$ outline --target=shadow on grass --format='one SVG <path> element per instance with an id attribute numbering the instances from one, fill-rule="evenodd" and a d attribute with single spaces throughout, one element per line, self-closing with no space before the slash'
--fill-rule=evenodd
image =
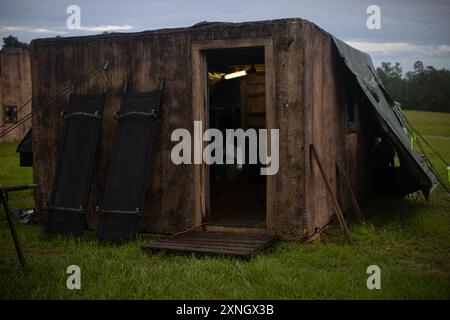
<path id="1" fill-rule="evenodd" d="M 432 223 L 439 223 L 437 222 L 428 222 L 424 223 L 425 216 L 436 210 L 436 203 L 430 205 L 422 196 L 418 198 L 402 198 L 378 195 L 374 195 L 362 203 L 361 209 L 367 222 L 363 225 L 357 218 L 352 208 L 345 213 L 345 219 L 349 227 L 351 239 L 357 241 L 366 241 L 370 236 L 383 237 L 400 235 L 403 232 L 409 233 L 420 232 Z M 321 243 L 333 244 L 344 245 L 347 243 L 335 215 L 332 220 L 321 235 Z"/>
<path id="2" fill-rule="evenodd" d="M 429 205 L 422 196 L 415 200 L 411 198 L 406 198 L 392 197 L 378 195 L 367 200 L 363 205 L 362 209 L 365 215 L 367 223 L 379 227 L 385 227 L 401 221 L 407 223 L 415 219 L 422 214 L 424 210 L 428 209 Z"/>

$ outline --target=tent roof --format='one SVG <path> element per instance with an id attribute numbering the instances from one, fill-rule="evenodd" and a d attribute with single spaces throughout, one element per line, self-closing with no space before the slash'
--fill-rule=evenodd
<path id="1" fill-rule="evenodd" d="M 411 148 L 408 136 L 405 129 L 406 125 L 403 119 L 404 116 L 398 104 L 391 97 L 378 76 L 369 55 L 354 48 L 348 45 L 344 42 L 332 36 L 335 45 L 346 66 L 355 77 L 360 87 L 370 102 L 376 114 L 379 125 L 392 141 L 400 157 L 403 161 L 402 165 L 409 171 L 415 184 L 413 188 L 421 190 L 427 198 L 429 193 L 437 186 L 438 182 L 437 178 L 428 166 L 424 158 Z"/>

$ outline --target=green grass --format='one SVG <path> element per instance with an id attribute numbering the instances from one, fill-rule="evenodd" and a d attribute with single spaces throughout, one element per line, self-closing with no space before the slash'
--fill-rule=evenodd
<path id="1" fill-rule="evenodd" d="M 416 129 L 431 145 L 449 164 L 450 162 L 450 114 L 447 113 L 416 111 L 404 111 L 407 117 Z M 431 148 L 424 143 L 421 143 L 425 151 L 429 156 L 441 176 L 447 181 L 447 185 L 449 185 L 447 168 L 445 164 L 432 152 Z"/>
<path id="2" fill-rule="evenodd" d="M 441 136 L 445 137 L 450 138 L 450 117 L 449 113 L 419 111 L 418 111 L 403 110 L 407 117 L 417 129 L 420 132 L 428 136 Z"/>
<path id="3" fill-rule="evenodd" d="M 0 143 L 0 185 L 5 186 L 28 184 L 32 183 L 32 168 L 19 166 L 19 155 L 16 150 L 18 143 L 14 142 Z M 10 201 L 14 203 L 14 206 L 24 208 L 30 208 L 34 207 L 33 192 L 32 190 L 26 190 L 12 193 L 9 195 Z"/>
<path id="4" fill-rule="evenodd" d="M 100 245 L 91 232 L 80 239 L 68 237 L 47 238 L 39 226 L 17 225 L 27 261 L 27 267 L 23 269 L 18 264 L 10 234 L 5 223 L 0 224 L 0 298 L 49 299 L 117 299 L 124 298 L 147 299 L 328 299 L 450 299 L 450 198 L 439 188 L 427 203 L 422 199 L 371 199 L 362 207 L 369 223 L 362 225 L 350 218 L 350 229 L 353 242 L 350 246 L 344 242 L 340 229 L 336 225 L 327 230 L 320 242 L 310 244 L 282 242 L 277 244 L 268 252 L 257 256 L 249 262 L 217 257 L 196 257 L 189 255 L 180 256 L 161 253 L 150 255 L 140 250 L 140 245 L 154 239 L 150 236 L 122 245 Z M 5 144 L 0 147 L 2 173 L 0 184 L 31 183 L 31 171 L 18 167 L 13 144 Z M 432 113 L 407 112 L 407 116 L 421 128 L 424 134 L 431 135 L 426 128 L 434 128 L 427 119 L 433 117 L 445 124 L 432 135 L 449 136 L 450 115 L 445 119 Z M 366 268 L 373 263 L 381 267 L 382 290 L 367 290 L 366 285 Z M 66 285 L 66 267 L 74 263 L 81 267 L 81 290 L 67 290 Z M 450 140 L 437 139 L 441 153 L 450 160 Z M 25 199 L 12 198 L 12 205 L 30 206 L 29 196 L 25 194 Z"/>

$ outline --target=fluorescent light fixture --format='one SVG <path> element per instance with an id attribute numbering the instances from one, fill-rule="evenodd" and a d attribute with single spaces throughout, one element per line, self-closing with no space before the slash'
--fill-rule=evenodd
<path id="1" fill-rule="evenodd" d="M 227 80 L 235 78 L 240 77 L 247 75 L 247 73 L 244 69 L 243 71 L 234 72 L 226 75 L 223 77 Z"/>

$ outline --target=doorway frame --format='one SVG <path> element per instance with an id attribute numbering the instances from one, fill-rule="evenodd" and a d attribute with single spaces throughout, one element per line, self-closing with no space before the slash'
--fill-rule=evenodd
<path id="1" fill-rule="evenodd" d="M 256 38 L 225 39 L 192 41 L 191 50 L 192 90 L 192 97 L 193 117 L 194 121 L 202 121 L 203 127 L 203 131 L 209 127 L 208 93 L 207 70 L 207 51 L 214 49 L 232 49 L 250 47 L 264 47 L 265 81 L 265 91 L 266 125 L 267 130 L 274 129 L 274 122 L 275 114 L 274 110 L 275 102 L 274 100 L 275 94 L 273 43 L 272 37 L 260 37 Z M 194 164 L 194 190 L 195 204 L 194 221 L 198 224 L 207 222 L 210 211 L 209 167 L 202 160 L 202 164 Z M 273 214 L 273 201 L 271 195 L 275 194 L 273 188 L 274 178 L 274 176 L 266 176 L 266 229 L 270 228 L 269 223 Z M 203 155 L 204 144 L 202 140 L 194 142 L 201 146 L 201 151 Z M 199 134 L 194 134 L 194 139 L 199 136 L 201 140 L 203 132 Z M 268 144 L 268 150 L 270 150 L 270 138 Z"/>

